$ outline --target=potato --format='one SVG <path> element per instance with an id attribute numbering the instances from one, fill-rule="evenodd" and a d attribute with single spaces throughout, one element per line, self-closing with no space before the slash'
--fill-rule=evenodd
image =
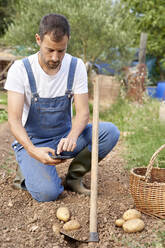
<path id="1" fill-rule="evenodd" d="M 125 221 L 132 219 L 139 218 L 141 218 L 141 213 L 135 209 L 131 209 L 127 210 L 125 213 L 124 211 L 123 218 Z"/>
<path id="2" fill-rule="evenodd" d="M 143 230 L 145 225 L 143 221 L 143 220 L 136 218 L 137 219 L 133 219 L 126 221 L 123 225 L 123 230 L 128 233 L 131 233 L 141 231 Z"/>
<path id="3" fill-rule="evenodd" d="M 125 220 L 120 218 L 121 219 L 118 219 L 115 221 L 115 225 L 119 227 L 121 227 L 125 222 Z"/>
<path id="4" fill-rule="evenodd" d="M 56 215 L 58 219 L 63 221 L 66 222 L 68 221 L 70 217 L 70 213 L 68 208 L 66 207 L 59 207 L 57 210 Z"/>
<path id="5" fill-rule="evenodd" d="M 76 220 L 70 220 L 70 221 L 64 224 L 63 228 L 65 231 L 69 231 L 76 230 L 80 228 L 80 225 L 78 221 Z"/>

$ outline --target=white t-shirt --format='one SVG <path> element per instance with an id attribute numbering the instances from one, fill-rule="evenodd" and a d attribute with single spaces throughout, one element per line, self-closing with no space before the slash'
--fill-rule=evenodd
<path id="1" fill-rule="evenodd" d="M 38 53 L 28 56 L 36 82 L 37 92 L 40 97 L 47 98 L 51 98 L 64 95 L 67 87 L 67 81 L 69 70 L 69 68 L 72 56 L 66 53 L 62 61 L 61 69 L 54 75 L 49 75 L 44 72 L 40 65 L 38 61 Z M 6 90 L 14 91 L 25 95 L 25 99 L 22 120 L 22 124 L 25 125 L 28 115 L 30 107 L 31 101 L 31 91 L 29 82 L 26 70 L 22 61 L 23 60 L 16 60 L 10 68 L 8 72 L 7 79 L 5 85 Z M 73 85 L 72 89 L 74 94 L 80 94 L 87 93 L 88 91 L 87 78 L 87 74 L 85 65 L 81 59 L 78 59 Z"/>

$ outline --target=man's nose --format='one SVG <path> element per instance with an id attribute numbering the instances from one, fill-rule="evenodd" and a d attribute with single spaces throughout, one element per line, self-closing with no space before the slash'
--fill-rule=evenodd
<path id="1" fill-rule="evenodd" d="M 57 51 L 54 51 L 52 55 L 52 60 L 55 62 L 59 60 L 59 55 Z"/>

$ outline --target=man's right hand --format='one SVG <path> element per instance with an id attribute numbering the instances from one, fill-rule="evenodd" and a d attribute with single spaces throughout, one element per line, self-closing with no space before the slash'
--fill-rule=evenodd
<path id="1" fill-rule="evenodd" d="M 55 155 L 55 150 L 51 148 L 47 147 L 32 147 L 34 148 L 29 151 L 28 150 L 29 155 L 42 163 L 46 165 L 54 165 L 65 162 L 65 160 L 61 159 L 55 159 L 51 158 L 50 153 L 53 155 Z"/>

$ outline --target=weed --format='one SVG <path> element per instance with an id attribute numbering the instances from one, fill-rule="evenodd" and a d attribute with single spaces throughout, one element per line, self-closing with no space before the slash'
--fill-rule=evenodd
<path id="1" fill-rule="evenodd" d="M 8 120 L 8 116 L 6 111 L 4 110 L 0 110 L 0 123 L 1 123 Z"/>

